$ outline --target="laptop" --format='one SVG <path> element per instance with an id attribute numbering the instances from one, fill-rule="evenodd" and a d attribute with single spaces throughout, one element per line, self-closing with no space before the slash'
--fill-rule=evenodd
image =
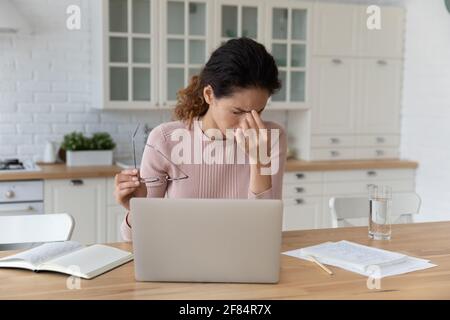
<path id="1" fill-rule="evenodd" d="M 179 199 L 157 198 L 132 198 L 130 204 L 136 281 L 204 282 L 275 283 L 279 281 L 283 205 L 281 200 L 219 199 Z"/>

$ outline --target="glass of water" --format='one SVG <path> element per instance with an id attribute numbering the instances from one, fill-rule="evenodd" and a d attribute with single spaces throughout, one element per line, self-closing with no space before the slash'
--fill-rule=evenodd
<path id="1" fill-rule="evenodd" d="M 391 187 L 387 186 L 379 185 L 369 185 L 369 209 L 369 238 L 376 240 L 391 240 L 391 221 L 390 223 L 391 215 L 392 191 Z"/>

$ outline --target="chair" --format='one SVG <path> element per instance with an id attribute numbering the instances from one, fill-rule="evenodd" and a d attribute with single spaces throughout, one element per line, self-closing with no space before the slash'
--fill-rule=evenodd
<path id="1" fill-rule="evenodd" d="M 350 219 L 355 219 L 362 220 L 364 223 L 358 225 L 368 225 L 369 209 L 369 202 L 367 197 L 334 197 L 329 199 L 329 205 L 333 228 L 348 226 L 356 226 L 348 221 Z M 392 223 L 409 223 L 413 222 L 413 215 L 418 214 L 421 206 L 421 197 L 416 193 L 398 193 L 392 195 L 392 204 L 391 209 Z"/>
<path id="2" fill-rule="evenodd" d="M 62 241 L 70 240 L 75 223 L 72 216 L 65 213 L 59 214 L 46 214 L 20 215 L 0 216 L 0 250 L 8 250 L 29 248 L 45 242 Z"/>

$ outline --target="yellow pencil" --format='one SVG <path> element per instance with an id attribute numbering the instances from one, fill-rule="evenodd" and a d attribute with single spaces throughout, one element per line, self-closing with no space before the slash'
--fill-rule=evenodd
<path id="1" fill-rule="evenodd" d="M 313 256 L 309 255 L 309 256 L 312 260 L 315 263 L 325 271 L 329 274 L 332 275 L 333 275 L 333 272 L 321 263 Z"/>

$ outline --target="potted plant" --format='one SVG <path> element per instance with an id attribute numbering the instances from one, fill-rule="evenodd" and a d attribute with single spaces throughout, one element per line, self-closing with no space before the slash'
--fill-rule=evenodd
<path id="1" fill-rule="evenodd" d="M 94 133 L 91 138 L 85 136 L 81 133 L 77 132 L 73 132 L 65 135 L 61 147 L 66 153 L 66 165 L 71 166 L 105 165 L 113 165 L 113 150 L 116 145 L 109 133 L 104 132 Z"/>

